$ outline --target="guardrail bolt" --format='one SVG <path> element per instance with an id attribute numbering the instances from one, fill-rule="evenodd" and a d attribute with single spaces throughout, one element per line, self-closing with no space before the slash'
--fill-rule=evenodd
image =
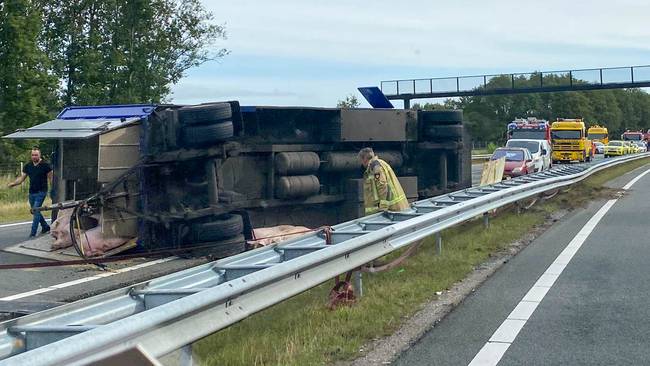
<path id="1" fill-rule="evenodd" d="M 440 232 L 439 232 L 435 234 L 435 251 L 436 255 L 441 255 L 442 253 L 442 237 Z"/>

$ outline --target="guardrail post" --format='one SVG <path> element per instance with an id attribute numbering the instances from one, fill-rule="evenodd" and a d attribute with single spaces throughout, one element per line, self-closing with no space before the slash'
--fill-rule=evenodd
<path id="1" fill-rule="evenodd" d="M 353 284 L 357 298 L 359 298 L 363 296 L 363 291 L 362 272 L 360 271 L 355 271 L 353 275 Z"/>
<path id="2" fill-rule="evenodd" d="M 485 229 L 488 229 L 490 227 L 489 220 L 489 215 L 487 212 L 483 214 L 483 221 Z"/>
<path id="3" fill-rule="evenodd" d="M 190 344 L 185 346 L 180 349 L 179 361 L 179 365 L 182 366 L 193 366 L 193 364 L 192 345 Z"/>
<path id="4" fill-rule="evenodd" d="M 442 253 L 442 237 L 440 232 L 437 232 L 435 235 L 435 251 L 436 255 L 441 255 Z"/>

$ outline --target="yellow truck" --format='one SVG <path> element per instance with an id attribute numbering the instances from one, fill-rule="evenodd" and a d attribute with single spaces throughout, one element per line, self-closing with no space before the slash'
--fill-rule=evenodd
<path id="1" fill-rule="evenodd" d="M 608 131 L 607 128 L 599 125 L 594 125 L 589 127 L 587 135 L 587 138 L 593 142 L 599 141 L 606 145 L 609 143 L 608 135 Z"/>
<path id="2" fill-rule="evenodd" d="M 552 157 L 553 163 L 560 162 L 568 162 L 575 161 L 584 162 L 592 160 L 594 153 L 593 144 L 587 137 L 585 124 L 582 119 L 559 119 L 551 124 Z"/>

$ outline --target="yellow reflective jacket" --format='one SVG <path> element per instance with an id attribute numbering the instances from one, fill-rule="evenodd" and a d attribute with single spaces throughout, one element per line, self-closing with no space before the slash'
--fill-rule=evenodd
<path id="1" fill-rule="evenodd" d="M 392 168 L 384 161 L 375 156 L 369 163 L 364 173 L 364 198 L 365 214 L 371 214 L 380 211 L 401 211 L 409 208 L 410 206 L 402 188 Z"/>

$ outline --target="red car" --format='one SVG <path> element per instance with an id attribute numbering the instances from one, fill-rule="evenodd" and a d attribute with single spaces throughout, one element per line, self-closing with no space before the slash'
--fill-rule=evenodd
<path id="1" fill-rule="evenodd" d="M 497 148 L 494 152 L 490 160 L 496 160 L 505 157 L 504 177 L 515 177 L 535 172 L 534 171 L 533 159 L 528 149 L 522 148 Z"/>

